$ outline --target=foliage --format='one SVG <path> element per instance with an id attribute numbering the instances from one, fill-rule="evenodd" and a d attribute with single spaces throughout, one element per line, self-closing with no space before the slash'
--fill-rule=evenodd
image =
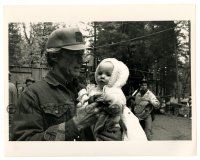
<path id="1" fill-rule="evenodd" d="M 189 47 L 188 42 L 183 43 L 183 39 L 187 39 L 189 36 L 181 31 L 184 29 L 188 30 L 189 26 L 187 25 L 187 21 L 181 21 L 177 22 L 171 21 L 158 21 L 136 22 L 123 22 L 94 22 L 96 26 L 96 41 L 95 45 L 94 42 L 90 45 L 96 47 L 95 51 L 95 55 L 97 59 L 101 60 L 107 57 L 114 57 L 126 63 L 129 68 L 131 72 L 130 76 L 129 81 L 133 81 L 134 88 L 138 88 L 139 79 L 145 76 L 151 80 L 153 84 L 157 83 L 160 87 L 160 94 L 169 94 L 174 88 L 174 84 L 176 81 L 176 52 L 178 56 L 178 66 L 184 65 L 186 64 L 183 59 L 187 61 L 189 56 L 188 46 Z"/>
<path id="2" fill-rule="evenodd" d="M 176 83 L 177 79 L 176 74 L 184 87 L 190 82 L 190 46 L 189 37 L 190 21 L 125 21 L 121 22 L 117 21 L 112 22 L 81 22 L 80 25 L 82 26 L 83 32 L 87 32 L 89 35 L 84 35 L 87 43 L 92 48 L 86 51 L 86 54 L 94 55 L 95 59 L 95 66 L 101 60 L 108 57 L 114 57 L 124 62 L 130 68 L 130 76 L 128 84 L 136 89 L 140 80 L 143 76 L 147 77 L 156 88 L 156 94 L 170 94 L 172 90 L 176 89 L 174 84 Z M 57 28 L 66 27 L 65 23 L 40 22 L 38 23 L 9 23 L 9 59 L 10 65 L 14 64 L 31 66 L 38 65 L 46 65 L 45 52 L 45 44 L 50 33 Z M 176 65 L 178 65 L 178 74 L 176 70 Z"/>
<path id="3" fill-rule="evenodd" d="M 42 22 L 38 23 L 31 23 L 27 24 L 23 23 L 10 23 L 10 27 L 12 30 L 9 31 L 9 36 L 10 34 L 14 35 L 12 37 L 10 36 L 11 42 L 8 44 L 12 46 L 11 47 L 9 46 L 9 55 L 10 57 L 12 53 L 15 57 L 17 57 L 17 64 L 21 65 L 32 66 L 40 64 L 46 64 L 45 55 L 45 45 L 48 37 L 52 31 L 59 27 L 60 24 L 53 24 L 52 22 L 48 22 L 40 23 Z M 15 40 L 19 37 L 21 38 L 19 42 L 17 44 L 13 45 L 10 43 L 13 41 L 17 41 Z M 19 32 L 15 33 L 16 31 L 11 28 L 13 26 L 17 26 L 14 28 L 17 28 Z M 12 47 L 16 48 L 17 45 L 18 52 L 17 53 L 16 49 L 12 51 Z"/>
<path id="4" fill-rule="evenodd" d="M 8 29 L 9 36 L 8 34 L 9 42 L 8 50 L 9 52 L 9 63 L 10 65 L 15 64 L 17 64 L 17 58 L 21 53 L 20 44 L 22 40 L 21 33 L 20 35 L 20 30 L 19 23 L 9 23 L 8 26 L 9 31 Z"/>

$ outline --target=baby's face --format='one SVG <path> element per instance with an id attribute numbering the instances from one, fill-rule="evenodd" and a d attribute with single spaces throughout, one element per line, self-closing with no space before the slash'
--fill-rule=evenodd
<path id="1" fill-rule="evenodd" d="M 108 84 L 112 74 L 114 66 L 113 65 L 111 62 L 106 62 L 102 64 L 101 64 L 98 69 L 97 74 L 96 80 L 98 85 L 101 87 L 99 88 L 102 88 L 106 85 Z"/>

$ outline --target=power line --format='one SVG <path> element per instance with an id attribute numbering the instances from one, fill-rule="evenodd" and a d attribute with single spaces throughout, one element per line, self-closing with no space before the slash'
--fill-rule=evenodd
<path id="1" fill-rule="evenodd" d="M 148 35 L 142 36 L 137 37 L 132 39 L 122 41 L 113 43 L 111 44 L 106 44 L 101 46 L 89 47 L 87 48 L 97 48 L 95 49 L 99 48 L 111 46 L 122 43 L 133 41 L 144 38 L 156 35 L 173 29 L 175 28 L 173 27 L 171 28 L 170 28 L 156 32 Z"/>

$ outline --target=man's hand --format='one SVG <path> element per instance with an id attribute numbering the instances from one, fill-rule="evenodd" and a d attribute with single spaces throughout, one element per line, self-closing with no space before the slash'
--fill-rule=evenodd
<path id="1" fill-rule="evenodd" d="M 91 104 L 84 107 L 77 108 L 76 114 L 73 118 L 73 120 L 79 131 L 80 130 L 90 126 L 95 123 L 98 117 L 97 118 L 97 113 L 99 113 L 99 109 L 97 107 L 98 103 L 96 102 L 92 103 Z"/>

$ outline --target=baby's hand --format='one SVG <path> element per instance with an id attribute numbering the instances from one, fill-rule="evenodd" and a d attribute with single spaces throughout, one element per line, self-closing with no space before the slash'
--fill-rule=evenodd
<path id="1" fill-rule="evenodd" d="M 81 107 L 87 105 L 88 103 L 87 102 L 89 98 L 88 94 L 86 89 L 83 89 L 79 91 L 77 100 L 80 102 L 77 104 L 77 107 Z"/>
<path id="2" fill-rule="evenodd" d="M 96 102 L 94 101 L 98 102 L 102 102 L 103 100 L 102 93 L 100 92 L 94 92 L 89 95 L 90 99 L 89 97 L 89 103 Z"/>
<path id="3" fill-rule="evenodd" d="M 84 107 L 88 105 L 88 103 L 89 97 L 87 95 L 83 95 L 82 98 L 77 105 L 77 107 Z"/>
<path id="4" fill-rule="evenodd" d="M 81 89 L 78 93 L 78 97 L 77 99 L 79 102 L 82 98 L 82 96 L 88 94 L 86 89 Z"/>
<path id="5" fill-rule="evenodd" d="M 105 98 L 103 94 L 99 94 L 101 95 L 96 96 L 98 95 L 95 95 L 96 101 L 99 102 L 105 102 Z"/>
<path id="6" fill-rule="evenodd" d="M 108 105 L 110 106 L 106 109 L 109 114 L 114 115 L 120 115 L 122 112 L 123 108 L 124 107 L 118 104 L 110 104 L 112 105 Z"/>

